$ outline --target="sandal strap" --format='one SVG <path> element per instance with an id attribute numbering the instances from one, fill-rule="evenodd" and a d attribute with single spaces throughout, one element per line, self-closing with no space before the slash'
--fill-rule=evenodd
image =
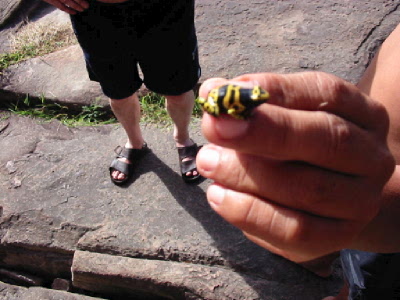
<path id="1" fill-rule="evenodd" d="M 111 172 L 112 171 L 115 170 L 120 172 L 128 176 L 130 171 L 131 165 L 125 162 L 121 161 L 116 158 L 116 159 L 113 160 L 109 168 Z"/>
<path id="2" fill-rule="evenodd" d="M 118 146 L 114 149 L 114 151 L 117 155 L 117 158 L 125 158 L 129 160 L 142 156 L 143 154 L 149 150 L 147 143 L 144 143 L 141 149 L 135 149 Z"/>
<path id="3" fill-rule="evenodd" d="M 191 160 L 181 162 L 180 166 L 181 168 L 181 172 L 182 174 L 186 174 L 188 172 L 192 172 L 196 170 L 197 170 L 196 161 L 195 159 Z"/>
<path id="4" fill-rule="evenodd" d="M 197 147 L 199 146 L 195 143 L 193 145 L 184 147 L 177 147 L 178 151 L 179 158 L 180 160 L 184 160 L 186 158 L 192 157 L 196 157 L 197 153 L 201 147 Z"/>

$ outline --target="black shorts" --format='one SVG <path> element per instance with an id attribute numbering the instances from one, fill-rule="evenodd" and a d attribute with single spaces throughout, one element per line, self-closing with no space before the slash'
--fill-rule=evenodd
<path id="1" fill-rule="evenodd" d="M 373 253 L 355 250 L 341 250 L 341 260 L 344 276 L 349 286 L 349 300 L 391 300 L 400 299 L 400 253 L 393 253 L 387 254 Z"/>
<path id="2" fill-rule="evenodd" d="M 152 91 L 165 95 L 179 95 L 192 89 L 197 83 L 201 73 L 199 64 L 196 33 L 194 23 L 194 0 L 135 0 L 114 4 L 91 1 L 89 9 L 71 16 L 72 25 L 80 45 L 83 51 L 90 79 L 99 82 L 105 95 L 113 99 L 120 99 L 128 97 L 138 90 L 143 83 Z M 143 73 L 143 79 L 139 76 L 138 65 Z"/>

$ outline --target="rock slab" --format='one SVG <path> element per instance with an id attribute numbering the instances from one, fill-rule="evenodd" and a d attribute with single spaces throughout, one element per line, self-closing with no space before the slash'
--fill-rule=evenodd
<path id="1" fill-rule="evenodd" d="M 337 291 L 342 281 L 338 273 L 327 279 L 318 278 L 298 266 L 268 252 L 245 239 L 241 232 L 223 221 L 207 204 L 205 192 L 209 184 L 208 180 L 189 186 L 183 183 L 178 172 L 178 161 L 171 130 L 143 124 L 144 136 L 152 150 L 137 166 L 134 180 L 125 188 L 114 187 L 109 181 L 108 166 L 113 156 L 112 151 L 116 145 L 124 143 L 125 136 L 121 126 L 112 125 L 95 127 L 69 128 L 57 122 L 45 122 L 1 113 L 0 120 L 0 268 L 35 275 L 46 280 L 57 278 L 71 279 L 77 287 L 108 294 L 122 292 L 132 295 L 179 299 L 318 299 Z M 380 44 L 400 20 L 399 1 L 269 1 L 249 0 L 244 4 L 234 0 L 205 0 L 196 2 L 196 19 L 203 72 L 202 80 L 212 77 L 231 77 L 250 72 L 289 72 L 315 70 L 329 72 L 355 83 Z M 98 84 L 88 82 L 80 49 L 76 46 L 39 58 L 33 59 L 7 69 L 0 79 L 0 102 L 19 100 L 27 94 L 67 105 L 80 106 L 91 104 L 101 93 Z M 194 140 L 201 144 L 206 142 L 200 132 L 198 120 L 190 127 Z M 15 293 L 26 293 L 15 286 Z"/>

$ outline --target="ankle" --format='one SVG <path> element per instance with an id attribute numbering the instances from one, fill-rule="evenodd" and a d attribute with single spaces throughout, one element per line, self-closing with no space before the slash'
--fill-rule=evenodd
<path id="1" fill-rule="evenodd" d="M 144 142 L 144 140 L 138 140 L 134 142 L 132 142 L 128 140 L 125 145 L 125 148 L 134 149 L 139 149 L 143 148 Z"/>
<path id="2" fill-rule="evenodd" d="M 185 147 L 190 146 L 194 144 L 194 141 L 190 138 L 183 139 L 179 139 L 175 138 L 175 142 L 177 147 Z"/>

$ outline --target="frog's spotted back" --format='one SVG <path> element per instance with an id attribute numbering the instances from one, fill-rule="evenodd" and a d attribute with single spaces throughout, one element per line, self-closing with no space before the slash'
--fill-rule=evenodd
<path id="1" fill-rule="evenodd" d="M 233 117 L 239 119 L 245 119 L 249 117 L 253 109 L 259 105 L 265 102 L 269 99 L 269 93 L 264 90 L 259 86 L 255 86 L 252 88 L 245 88 L 237 85 L 229 84 L 211 90 L 208 95 L 207 99 L 199 98 L 198 102 L 204 111 L 216 117 L 225 114 L 231 115 Z"/>

